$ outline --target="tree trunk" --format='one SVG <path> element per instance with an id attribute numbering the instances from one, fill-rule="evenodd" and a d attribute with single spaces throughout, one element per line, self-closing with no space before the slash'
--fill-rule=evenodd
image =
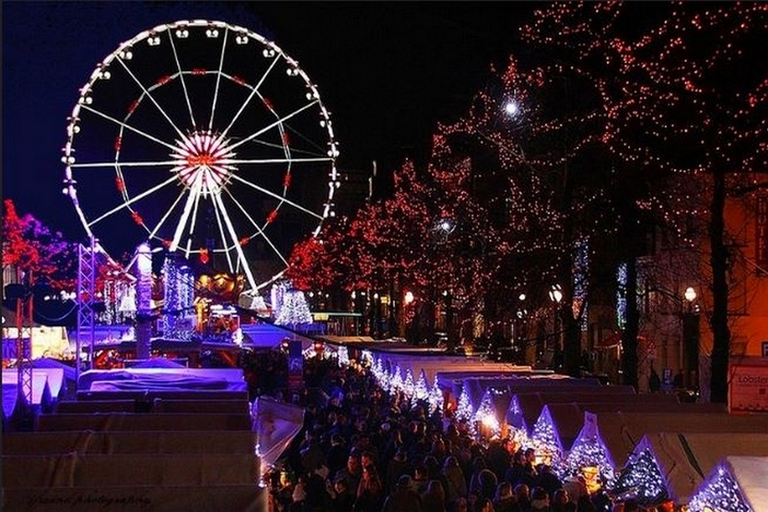
<path id="1" fill-rule="evenodd" d="M 574 377 L 580 377 L 581 345 L 581 331 L 578 319 L 574 318 L 573 312 L 572 301 L 570 301 L 562 307 L 560 312 L 564 333 L 564 349 L 563 354 L 564 372 L 568 375 Z"/>
<path id="2" fill-rule="evenodd" d="M 622 337 L 622 344 L 623 348 L 622 359 L 623 384 L 633 386 L 637 391 L 638 385 L 638 344 L 637 342 L 639 330 L 639 316 L 637 304 L 637 266 L 635 257 L 628 257 L 627 263 L 626 304 L 626 323 Z"/>
<path id="3" fill-rule="evenodd" d="M 710 383 L 711 401 L 717 403 L 723 403 L 727 402 L 728 386 L 728 369 L 730 346 L 730 333 L 728 323 L 727 249 L 724 243 L 724 233 L 725 229 L 724 214 L 726 196 L 725 183 L 725 172 L 717 168 L 713 174 L 713 192 L 710 210 L 711 218 L 709 231 L 711 250 L 711 264 L 713 275 L 712 291 L 713 297 L 713 303 L 710 323 L 713 334 L 713 345 L 711 357 L 711 378 Z"/>

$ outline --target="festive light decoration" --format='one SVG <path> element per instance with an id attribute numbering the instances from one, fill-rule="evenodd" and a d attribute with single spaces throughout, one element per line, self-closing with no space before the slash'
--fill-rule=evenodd
<path id="1" fill-rule="evenodd" d="M 438 304 L 440 290 L 452 289 L 457 321 L 485 316 L 486 325 L 518 309 L 505 306 L 524 289 L 528 295 L 530 319 L 542 318 L 547 306 L 536 288 L 542 281 L 563 283 L 563 307 L 584 312 L 591 297 L 605 297 L 616 283 L 587 282 L 577 275 L 590 265 L 615 264 L 617 256 L 627 262 L 641 255 L 635 242 L 649 226 L 662 226 L 678 242 L 692 242 L 688 226 L 706 213 L 714 176 L 739 172 L 740 178 L 718 180 L 718 191 L 741 180 L 744 191 L 758 184 L 751 172 L 768 167 L 768 124 L 768 85 L 761 48 L 765 46 L 768 9 L 765 3 L 706 4 L 687 2 L 656 4 L 651 14 L 630 2 L 560 2 L 543 7 L 520 32 L 526 55 L 540 56 L 530 63 L 511 58 L 502 66 L 493 65 L 487 87 L 477 93 L 467 113 L 456 122 L 438 125 L 428 163 L 419 169 L 410 161 L 395 172 L 393 197 L 366 206 L 359 214 L 336 225 L 343 233 L 325 233 L 335 241 L 318 250 L 317 261 L 326 262 L 336 276 L 346 271 L 346 289 L 376 288 L 397 281 L 414 292 L 419 302 Z M 452 219 L 449 237 L 434 230 L 442 219 Z M 403 325 L 410 325 L 416 308 L 404 307 Z M 568 337 L 565 355 L 571 358 L 574 338 Z M 487 312 L 492 302 L 500 313 Z M 350 249 L 349 240 L 361 242 Z"/>
<path id="2" fill-rule="evenodd" d="M 494 390 L 488 387 L 482 397 L 480 403 L 472 418 L 472 423 L 480 423 L 479 433 L 486 435 L 489 438 L 501 435 L 501 425 L 497 417 L 493 398 Z"/>
<path id="3" fill-rule="evenodd" d="M 289 289 L 283 295 L 279 314 L 275 320 L 275 324 L 280 325 L 288 325 L 293 326 L 312 323 L 312 317 L 305 297 L 302 291 L 294 289 Z"/>
<path id="4" fill-rule="evenodd" d="M 349 365 L 348 351 L 347 347 L 342 345 L 343 346 L 339 346 L 337 351 L 338 365 L 341 367 L 345 367 Z"/>
<path id="5" fill-rule="evenodd" d="M 76 285 L 77 265 L 76 245 L 66 242 L 61 233 L 52 231 L 40 221 L 30 214 L 19 216 L 12 199 L 4 199 L 2 221 L 2 262 L 3 268 L 14 266 L 26 272 L 30 272 L 35 280 L 47 282 L 53 290 L 74 290 Z"/>
<path id="6" fill-rule="evenodd" d="M 617 274 L 617 288 L 616 297 L 617 317 L 618 328 L 623 329 L 626 324 L 626 310 L 627 304 L 626 297 L 627 275 L 627 263 L 622 263 L 618 265 Z"/>
<path id="7" fill-rule="evenodd" d="M 394 392 L 403 390 L 403 380 L 401 372 L 399 365 L 395 365 L 392 372 L 390 379 L 390 391 Z"/>
<path id="8" fill-rule="evenodd" d="M 576 476 L 582 473 L 583 467 L 595 467 L 597 470 L 597 474 L 604 483 L 610 488 L 615 482 L 615 476 L 613 464 L 607 454 L 607 449 L 599 436 L 577 438 L 566 459 L 561 476 Z"/>
<path id="9" fill-rule="evenodd" d="M 631 456 L 627 464 L 620 474 L 613 488 L 613 492 L 622 498 L 633 498 L 642 504 L 656 503 L 668 498 L 668 492 L 664 478 L 657 462 L 650 448 L 644 448 L 638 453 Z"/>
<path id="10" fill-rule="evenodd" d="M 519 402 L 518 396 L 515 394 L 510 401 L 505 417 L 510 439 L 514 441 L 517 446 L 527 446 L 531 445 L 531 442 L 527 432 L 523 415 Z"/>
<path id="11" fill-rule="evenodd" d="M 587 331 L 589 326 L 589 318 L 587 312 L 587 292 L 589 288 L 589 267 L 590 263 L 589 254 L 589 242 L 587 238 L 581 238 L 576 244 L 572 274 L 573 278 L 573 306 L 572 304 L 574 318 L 581 318 L 581 331 Z"/>
<path id="12" fill-rule="evenodd" d="M 165 258 L 163 266 L 163 274 L 165 279 L 164 294 L 164 314 L 162 318 L 163 333 L 166 338 L 172 338 L 186 340 L 190 339 L 195 326 L 194 313 L 194 276 L 189 266 L 184 262 L 178 260 L 176 255 L 172 254 Z"/>
<path id="13" fill-rule="evenodd" d="M 748 505 L 738 484 L 726 466 L 721 464 L 716 467 L 714 472 L 703 485 L 699 487 L 689 501 L 688 508 L 689 512 L 708 512 L 712 511 L 735 512 L 753 512 L 752 508 Z"/>
<path id="14" fill-rule="evenodd" d="M 421 370 L 419 377 L 414 387 L 414 396 L 415 400 L 428 400 L 429 396 L 429 391 L 427 387 L 427 380 L 426 375 L 424 369 Z"/>
<path id="15" fill-rule="evenodd" d="M 432 387 L 429 393 L 428 401 L 429 401 L 430 412 L 441 411 L 444 405 L 444 395 L 442 390 L 439 386 L 438 377 L 436 374 L 435 376 Z"/>
<path id="16" fill-rule="evenodd" d="M 466 386 L 463 386 L 457 405 L 456 413 L 456 417 L 459 421 L 466 422 L 470 422 L 473 416 L 473 407 L 470 400 L 469 393 Z"/>
<path id="17" fill-rule="evenodd" d="M 406 375 L 403 381 L 402 388 L 406 398 L 410 400 L 414 397 L 415 389 L 412 371 L 409 367 L 406 371 Z"/>
<path id="18" fill-rule="evenodd" d="M 270 292 L 270 296 L 272 311 L 272 313 L 276 319 L 280 315 L 285 293 L 289 290 L 293 288 L 291 281 L 287 280 L 280 280 L 272 285 Z"/>
<path id="19" fill-rule="evenodd" d="M 599 432 L 597 415 L 585 411 L 584 418 L 584 424 L 571 449 L 562 467 L 561 477 L 574 476 L 584 473 L 584 468 L 590 468 L 590 474 L 594 473 L 594 481 L 593 486 L 598 487 L 598 478 L 609 487 L 613 485 L 615 480 L 614 465 Z"/>
<path id="20" fill-rule="evenodd" d="M 380 386 L 382 378 L 383 373 L 382 364 L 381 358 L 373 356 L 373 363 L 371 367 L 371 371 L 374 376 L 379 384 Z"/>
<path id="21" fill-rule="evenodd" d="M 561 463 L 563 451 L 562 443 L 557 432 L 555 424 L 548 407 L 545 405 L 534 426 L 531 436 L 531 443 L 536 453 L 537 460 L 540 460 L 553 467 L 557 467 Z"/>
<path id="22" fill-rule="evenodd" d="M 391 384 L 391 379 L 390 375 L 388 371 L 382 367 L 380 371 L 379 385 L 384 391 L 388 392 L 392 392 L 393 388 Z M 381 360 L 378 361 L 381 362 Z"/>

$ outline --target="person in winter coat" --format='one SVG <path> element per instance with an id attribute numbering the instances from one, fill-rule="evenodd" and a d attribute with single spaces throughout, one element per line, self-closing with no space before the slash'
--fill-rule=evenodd
<path id="1" fill-rule="evenodd" d="M 387 497 L 382 508 L 382 512 L 404 512 L 408 511 L 419 512 L 423 511 L 420 495 L 413 490 L 412 478 L 409 475 L 405 474 L 400 476 L 394 488 Z"/>
<path id="2" fill-rule="evenodd" d="M 444 477 L 446 486 L 445 492 L 446 496 L 446 506 L 450 509 L 455 508 L 457 501 L 461 498 L 466 498 L 467 494 L 467 488 L 466 479 L 456 457 L 451 455 L 446 458 L 442 469 L 442 473 Z"/>

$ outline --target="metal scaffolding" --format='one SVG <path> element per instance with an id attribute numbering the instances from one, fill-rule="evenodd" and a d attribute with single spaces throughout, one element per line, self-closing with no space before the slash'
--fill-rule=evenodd
<path id="1" fill-rule="evenodd" d="M 88 357 L 88 367 L 92 369 L 93 363 L 95 332 L 95 317 L 94 312 L 96 259 L 95 246 L 95 238 L 90 237 L 90 247 L 84 247 L 81 243 L 78 247 L 78 255 L 79 259 L 78 272 L 77 294 L 78 316 L 76 346 L 76 383 L 79 379 L 82 345 L 83 340 L 87 339 L 89 348 Z"/>
<path id="2" fill-rule="evenodd" d="M 31 352 L 32 347 L 33 305 L 33 297 L 30 286 L 31 276 L 27 275 L 22 276 L 19 270 L 19 282 L 24 284 L 22 296 L 16 298 L 16 304 L 17 348 L 18 391 L 19 398 L 24 400 L 27 405 L 33 405 L 32 362 Z"/>

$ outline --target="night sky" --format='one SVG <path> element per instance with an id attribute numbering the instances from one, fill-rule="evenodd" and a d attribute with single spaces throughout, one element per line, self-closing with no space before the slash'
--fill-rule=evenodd
<path id="1" fill-rule="evenodd" d="M 84 235 L 68 198 L 61 194 L 64 167 L 59 158 L 66 139 L 66 120 L 95 65 L 123 41 L 159 24 L 184 19 L 220 20 L 251 29 L 276 42 L 285 52 L 294 57 L 317 85 L 326 107 L 331 111 L 341 153 L 339 169 L 369 169 L 374 159 L 385 173 L 397 167 L 405 157 L 418 158 L 427 151 L 431 132 L 438 121 L 449 121 L 465 112 L 472 93 L 484 84 L 491 62 L 503 62 L 514 49 L 516 29 L 539 3 L 379 2 L 364 3 L 282 2 L 145 2 L 3 2 L 3 115 L 2 146 L 3 198 L 13 198 L 20 213 L 30 212 L 71 240 L 79 241 Z"/>

